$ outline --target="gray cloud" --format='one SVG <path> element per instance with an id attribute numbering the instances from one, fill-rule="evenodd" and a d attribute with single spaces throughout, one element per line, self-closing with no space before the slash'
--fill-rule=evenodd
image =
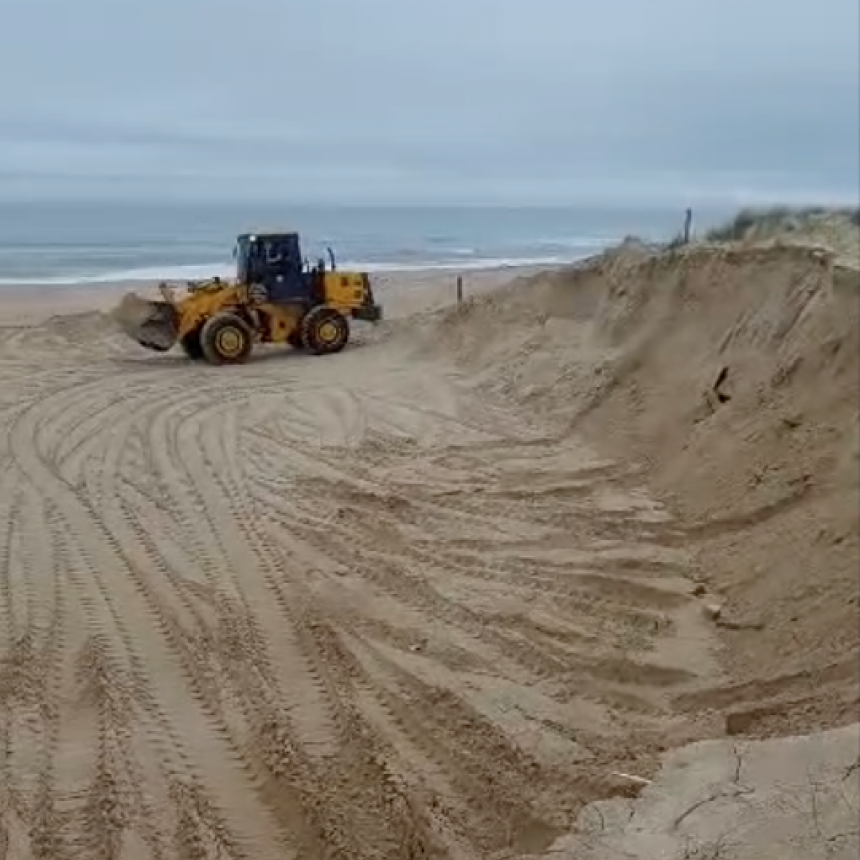
<path id="1" fill-rule="evenodd" d="M 569 201 L 606 198 L 679 199 L 692 194 L 716 198 L 735 195 L 852 197 L 858 193 L 859 14 L 857 0 L 698 0 L 611 0 L 586 7 L 566 0 L 361 0 L 305 0 L 152 0 L 135 4 L 104 0 L 4 0 L 0 52 L 0 198 L 38 195 L 321 199 Z"/>

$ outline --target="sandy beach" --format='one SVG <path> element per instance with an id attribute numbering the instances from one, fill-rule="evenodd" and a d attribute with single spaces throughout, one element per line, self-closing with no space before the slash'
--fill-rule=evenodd
<path id="1" fill-rule="evenodd" d="M 375 285 L 387 318 L 379 327 L 357 326 L 353 344 L 341 355 L 319 358 L 283 349 L 264 349 L 244 367 L 214 368 L 144 351 L 113 328 L 107 313 L 129 287 L 0 289 L 0 857 L 140 860 L 305 860 L 379 858 L 478 860 L 541 856 L 566 837 L 587 803 L 638 792 L 632 776 L 652 778 L 665 752 L 708 737 L 766 738 L 847 725 L 857 704 L 856 584 L 857 328 L 853 272 L 804 247 L 732 251 L 701 248 L 661 256 L 634 249 L 552 272 L 498 270 L 465 274 L 466 306 L 454 306 L 456 273 L 385 274 Z"/>

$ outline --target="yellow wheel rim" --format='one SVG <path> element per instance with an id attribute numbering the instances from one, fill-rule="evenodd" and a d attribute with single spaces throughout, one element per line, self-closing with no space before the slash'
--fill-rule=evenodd
<path id="1" fill-rule="evenodd" d="M 241 353 L 244 343 L 244 339 L 239 331 L 233 328 L 224 328 L 219 331 L 217 338 L 217 342 L 218 350 L 222 356 L 230 358 L 235 357 Z"/>
<path id="2" fill-rule="evenodd" d="M 337 340 L 339 333 L 338 326 L 332 322 L 326 321 L 318 328 L 318 336 L 321 341 L 325 343 L 331 343 Z"/>

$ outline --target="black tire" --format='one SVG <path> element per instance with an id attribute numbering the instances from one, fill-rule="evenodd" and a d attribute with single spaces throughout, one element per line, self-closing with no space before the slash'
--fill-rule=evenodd
<path id="1" fill-rule="evenodd" d="M 304 347 L 313 354 L 318 355 L 333 354 L 341 351 L 346 345 L 349 339 L 350 332 L 348 320 L 337 311 L 332 308 L 319 306 L 310 310 L 303 319 L 301 325 L 301 337 Z"/>
<path id="2" fill-rule="evenodd" d="M 235 364 L 244 363 L 249 358 L 253 345 L 253 334 L 249 325 L 240 317 L 232 313 L 221 313 L 209 319 L 204 325 L 200 335 L 200 340 L 203 356 L 207 362 L 214 365 Z"/>
<path id="3" fill-rule="evenodd" d="M 184 336 L 181 340 L 180 345 L 183 351 L 188 358 L 195 361 L 199 361 L 204 359 L 204 355 L 201 340 L 201 329 L 198 328 Z"/>

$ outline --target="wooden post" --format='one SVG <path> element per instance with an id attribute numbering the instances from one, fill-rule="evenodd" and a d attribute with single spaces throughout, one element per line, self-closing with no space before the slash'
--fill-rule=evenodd
<path id="1" fill-rule="evenodd" d="M 684 236 L 684 244 L 689 244 L 691 236 L 692 216 L 692 209 L 687 207 L 685 215 Z"/>
<path id="2" fill-rule="evenodd" d="M 458 275 L 456 283 L 456 294 L 457 304 L 460 305 L 463 300 L 463 279 L 462 275 Z"/>

